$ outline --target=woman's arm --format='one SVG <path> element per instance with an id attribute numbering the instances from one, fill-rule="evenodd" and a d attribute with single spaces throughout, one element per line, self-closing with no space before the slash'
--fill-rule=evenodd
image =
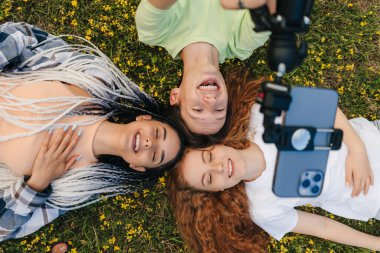
<path id="1" fill-rule="evenodd" d="M 367 153 L 366 148 L 363 142 L 356 133 L 346 117 L 338 107 L 335 123 L 335 128 L 339 128 L 343 130 L 344 134 L 343 137 L 343 141 L 347 146 L 348 150 L 348 154 L 346 160 L 346 175 L 345 180 L 347 186 L 353 184 L 352 196 L 358 196 L 363 190 L 366 195 L 369 188 L 373 183 L 374 180 L 371 168 L 369 162 Z"/>
<path id="2" fill-rule="evenodd" d="M 246 8 L 252 9 L 260 7 L 264 5 L 265 4 L 267 4 L 269 9 L 270 13 L 275 13 L 276 7 L 276 0 L 240 0 L 241 4 Z M 221 0 L 221 2 L 224 8 L 227 9 L 238 9 L 239 7 L 239 0 Z"/>
<path id="3" fill-rule="evenodd" d="M 148 0 L 152 5 L 159 9 L 164 10 L 165 10 L 169 8 L 178 1 L 176 0 Z"/>
<path id="4" fill-rule="evenodd" d="M 17 238 L 25 236 L 36 231 L 43 226 L 49 223 L 56 218 L 65 213 L 64 211 L 51 208 L 46 206 L 45 203 L 52 191 L 50 186 L 41 192 L 35 191 L 27 185 L 26 178 L 22 177 L 11 185 L 9 189 L 1 192 L 2 197 L 0 200 L 0 241 L 2 241 L 13 238 Z"/>
<path id="5" fill-rule="evenodd" d="M 19 64 L 31 57 L 37 52 L 34 48 L 36 45 L 46 40 L 55 37 L 43 31 L 37 27 L 26 23 L 18 23 L 8 22 L 1 25 L 0 28 L 0 72 L 5 68 L 13 69 L 17 69 Z M 61 45 L 65 44 L 65 42 L 59 38 L 57 42 Z"/>
<path id="6" fill-rule="evenodd" d="M 322 216 L 301 211 L 297 210 L 298 216 L 298 221 L 296 226 L 291 232 L 314 236 L 324 239 L 343 244 L 359 247 L 366 248 L 372 250 L 380 250 L 380 238 L 372 235 L 361 232 L 339 222 Z"/>

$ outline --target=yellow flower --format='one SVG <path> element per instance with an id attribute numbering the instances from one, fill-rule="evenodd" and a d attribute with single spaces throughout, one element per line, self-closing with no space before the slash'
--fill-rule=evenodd
<path id="1" fill-rule="evenodd" d="M 324 37 L 322 37 L 321 40 L 322 43 L 325 42 L 326 38 Z"/>
<path id="2" fill-rule="evenodd" d="M 118 246 L 114 246 L 114 251 L 119 251 L 120 249 L 120 247 Z"/>
<path id="3" fill-rule="evenodd" d="M 104 214 L 101 214 L 99 218 L 100 220 L 104 220 L 106 218 Z"/>
<path id="4" fill-rule="evenodd" d="M 72 6 L 76 8 L 77 6 L 78 8 L 78 4 L 77 0 L 72 0 L 71 3 Z"/>
<path id="5" fill-rule="evenodd" d="M 75 19 L 73 19 L 71 23 L 72 26 L 77 26 L 78 24 L 77 20 Z"/>
<path id="6" fill-rule="evenodd" d="M 368 23 L 364 21 L 365 22 L 361 21 L 363 22 L 360 22 L 360 26 L 364 27 L 364 25 L 365 27 Z"/>
<path id="7" fill-rule="evenodd" d="M 110 238 L 108 242 L 111 244 L 115 244 L 116 240 L 115 236 L 114 238 L 113 236 L 111 239 Z"/>
<path id="8" fill-rule="evenodd" d="M 352 9 L 353 5 L 352 3 L 348 3 L 347 5 L 350 9 L 351 7 Z"/>

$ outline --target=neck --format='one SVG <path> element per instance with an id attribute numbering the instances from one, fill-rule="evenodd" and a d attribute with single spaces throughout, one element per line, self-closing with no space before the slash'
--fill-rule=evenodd
<path id="1" fill-rule="evenodd" d="M 121 156 L 122 152 L 121 153 L 123 140 L 123 135 L 127 130 L 129 124 L 120 124 L 112 123 L 108 121 L 103 121 L 99 127 L 95 135 L 93 143 L 93 151 L 95 156 L 104 155 L 112 155 Z"/>
<path id="2" fill-rule="evenodd" d="M 256 144 L 252 143 L 251 143 L 250 147 L 241 151 L 242 157 L 243 157 L 246 170 L 246 172 L 243 179 L 245 181 L 252 181 L 256 179 L 261 175 L 264 170 L 266 166 L 266 164 L 264 156 L 262 151 Z"/>
<path id="3" fill-rule="evenodd" d="M 217 49 L 212 45 L 208 43 L 204 42 L 198 42 L 189 45 L 184 48 L 181 52 L 181 57 L 183 61 L 184 65 L 184 71 L 195 66 L 206 64 L 210 64 L 215 66 L 219 69 L 219 53 Z"/>

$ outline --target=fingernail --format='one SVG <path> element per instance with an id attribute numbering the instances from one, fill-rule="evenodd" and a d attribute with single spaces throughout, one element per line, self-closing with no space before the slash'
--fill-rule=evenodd
<path id="1" fill-rule="evenodd" d="M 72 131 L 75 131 L 77 127 L 77 124 L 75 123 L 72 128 Z"/>
<path id="2" fill-rule="evenodd" d="M 48 134 L 52 134 L 53 130 L 51 127 L 48 131 Z"/>
<path id="3" fill-rule="evenodd" d="M 80 137 L 83 131 L 83 129 L 80 129 L 77 134 L 78 136 L 79 137 Z"/>
<path id="4" fill-rule="evenodd" d="M 74 160 L 79 161 L 83 156 L 83 154 L 81 154 Z"/>
<path id="5" fill-rule="evenodd" d="M 63 131 L 65 131 L 66 132 L 69 126 L 70 125 L 65 125 L 65 128 L 64 126 Z"/>

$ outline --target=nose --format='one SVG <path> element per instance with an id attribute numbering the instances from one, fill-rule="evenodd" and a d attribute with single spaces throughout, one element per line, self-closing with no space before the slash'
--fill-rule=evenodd
<path id="1" fill-rule="evenodd" d="M 215 103 L 216 101 L 216 96 L 211 94 L 206 94 L 208 95 L 205 95 L 203 99 L 204 101 L 205 102 L 211 104 Z"/>
<path id="2" fill-rule="evenodd" d="M 152 145 L 152 142 L 150 138 L 148 137 L 147 137 L 144 142 L 143 144 L 145 149 L 149 149 Z"/>
<path id="3" fill-rule="evenodd" d="M 221 161 L 217 163 L 214 163 L 213 166 L 213 171 L 214 169 L 217 173 L 222 174 L 223 174 L 224 168 L 222 163 Z"/>

